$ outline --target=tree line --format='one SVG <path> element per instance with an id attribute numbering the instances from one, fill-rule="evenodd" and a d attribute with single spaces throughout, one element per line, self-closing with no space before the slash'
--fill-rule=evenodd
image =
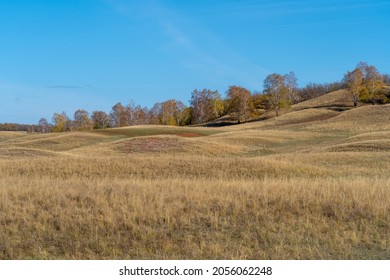
<path id="1" fill-rule="evenodd" d="M 234 85 L 229 87 L 224 99 L 217 90 L 205 89 L 196 89 L 192 91 L 188 106 L 176 99 L 171 99 L 157 103 L 150 109 L 131 102 L 125 105 L 119 102 L 112 107 L 110 112 L 96 111 L 90 113 L 83 109 L 76 110 L 71 119 L 65 112 L 59 113 L 54 113 L 51 122 L 44 118 L 39 119 L 38 125 L 0 124 L 0 130 L 20 130 L 45 133 L 112 128 L 147 124 L 181 126 L 203 124 L 210 122 L 229 114 L 235 118 L 238 123 L 257 118 L 266 111 L 274 111 L 276 116 L 280 115 L 280 110 L 294 104 L 308 100 L 336 90 L 345 89 L 352 95 L 355 107 L 361 102 L 376 104 L 390 103 L 389 93 L 384 90 L 385 85 L 390 85 L 390 76 L 381 74 L 376 67 L 361 61 L 352 71 L 347 71 L 341 81 L 322 84 L 309 83 L 303 88 L 298 88 L 297 77 L 293 71 L 283 75 L 275 73 L 269 75 L 264 79 L 262 92 L 253 92 L 243 87 Z"/>

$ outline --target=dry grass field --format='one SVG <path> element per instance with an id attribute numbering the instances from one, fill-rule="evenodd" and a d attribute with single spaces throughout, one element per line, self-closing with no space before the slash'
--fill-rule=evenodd
<path id="1" fill-rule="evenodd" d="M 182 128 L 151 126 L 134 127 L 91 132 L 78 132 L 55 134 L 0 133 L 0 259 L 390 259 L 390 106 L 367 106 L 356 108 L 344 108 L 342 92 L 337 92 L 316 100 L 296 105 L 288 112 L 278 118 L 221 128 Z"/>

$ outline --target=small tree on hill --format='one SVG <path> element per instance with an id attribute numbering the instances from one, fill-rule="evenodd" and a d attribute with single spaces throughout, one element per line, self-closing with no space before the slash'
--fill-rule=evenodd
<path id="1" fill-rule="evenodd" d="M 147 124 L 149 123 L 148 110 L 145 106 L 143 109 L 140 105 L 138 105 L 133 108 L 133 113 L 134 119 L 133 124 L 136 125 L 142 125 Z"/>
<path id="2" fill-rule="evenodd" d="M 180 125 L 188 121 L 184 118 L 188 117 L 185 112 L 186 106 L 180 101 L 174 99 L 170 99 L 161 103 L 156 103 L 150 111 L 150 122 L 153 124 L 158 124 L 176 126 Z"/>
<path id="3" fill-rule="evenodd" d="M 191 98 L 190 102 L 192 109 L 192 114 L 193 120 L 192 120 L 194 124 L 199 124 L 207 122 L 215 119 L 221 116 L 224 109 L 224 105 L 220 95 L 218 91 L 214 91 L 207 89 L 199 90 L 195 89 L 191 94 Z"/>
<path id="4" fill-rule="evenodd" d="M 273 109 L 275 112 L 278 118 L 279 114 L 280 109 L 289 105 L 290 105 L 290 100 L 289 102 L 288 95 L 289 91 L 287 86 L 286 85 L 285 81 L 285 77 L 279 74 L 273 73 L 275 74 L 272 74 L 268 75 L 264 81 L 264 92 L 268 95 L 270 104 Z"/>
<path id="5" fill-rule="evenodd" d="M 111 124 L 114 127 L 120 127 L 129 126 L 130 124 L 128 109 L 119 102 L 113 106 L 110 114 Z"/>
<path id="6" fill-rule="evenodd" d="M 54 125 L 53 127 L 53 131 L 56 132 L 62 132 L 69 131 L 71 128 L 71 120 L 70 120 L 65 112 L 60 113 L 62 114 L 54 113 L 53 116 L 52 120 Z"/>
<path id="7" fill-rule="evenodd" d="M 82 109 L 78 109 L 80 110 L 75 111 L 74 116 L 74 129 L 77 130 L 90 130 L 92 125 L 91 124 L 91 120 L 87 111 Z"/>
<path id="8" fill-rule="evenodd" d="M 298 84 L 297 82 L 298 80 L 294 72 L 290 71 L 289 73 L 284 75 L 285 85 L 287 89 L 288 93 L 288 98 L 289 98 L 291 103 L 295 104 L 301 101 L 300 100 L 298 93 Z"/>
<path id="9" fill-rule="evenodd" d="M 346 88 L 351 95 L 352 95 L 354 104 L 354 108 L 358 106 L 358 102 L 363 88 L 363 81 L 364 79 L 362 70 L 359 68 L 355 68 L 352 72 L 347 72 L 344 76 L 343 82 L 345 83 Z"/>
<path id="10" fill-rule="evenodd" d="M 241 121 L 242 116 L 243 118 L 246 123 L 249 117 L 249 116 L 253 109 L 253 103 L 251 95 L 251 92 L 245 88 L 237 86 L 230 86 L 228 92 L 227 90 L 227 95 L 228 111 L 231 112 L 235 112 L 237 116 L 238 122 L 239 124 Z"/>
<path id="11" fill-rule="evenodd" d="M 46 119 L 45 118 L 41 118 L 39 121 L 38 125 L 40 129 L 41 134 L 42 133 L 46 133 L 50 132 L 50 125 Z"/>
<path id="12" fill-rule="evenodd" d="M 375 66 L 369 65 L 364 62 L 360 62 L 356 68 L 361 70 L 363 74 L 363 87 L 361 93 L 361 100 L 365 102 L 369 102 L 373 104 L 377 101 L 381 101 L 382 102 L 386 99 L 385 95 L 381 91 L 385 84 L 384 85 L 383 77 L 376 68 Z"/>
<path id="13" fill-rule="evenodd" d="M 149 124 L 159 125 L 162 122 L 161 117 L 162 104 L 159 101 L 157 104 L 156 102 L 150 110 L 149 110 L 148 114 Z"/>
<path id="14" fill-rule="evenodd" d="M 110 124 L 110 116 L 105 113 L 106 112 L 100 111 L 94 111 L 91 116 L 92 124 L 92 125 L 94 129 L 105 129 L 111 127 Z"/>

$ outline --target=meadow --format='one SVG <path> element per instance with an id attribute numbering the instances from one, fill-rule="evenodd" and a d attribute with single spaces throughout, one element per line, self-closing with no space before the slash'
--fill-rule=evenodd
<path id="1" fill-rule="evenodd" d="M 332 98 L 338 95 L 334 93 L 325 100 L 315 100 L 299 104 L 278 118 L 238 125 L 214 128 L 200 127 L 188 127 L 140 126 L 89 132 L 74 132 L 55 134 L 0 133 L 0 259 L 390 259 L 390 105 L 366 106 L 346 109 Z"/>

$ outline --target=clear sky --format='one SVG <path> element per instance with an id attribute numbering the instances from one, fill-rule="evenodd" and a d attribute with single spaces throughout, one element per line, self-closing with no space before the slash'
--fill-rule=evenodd
<path id="1" fill-rule="evenodd" d="M 0 0 L 0 122 L 37 123 L 41 116 L 50 120 L 54 112 L 65 112 L 72 117 L 75 110 L 81 108 L 89 111 L 102 110 L 108 112 L 117 101 L 126 104 L 132 100 L 137 104 L 150 107 L 156 102 L 176 98 L 187 104 L 193 89 L 218 89 L 223 96 L 229 85 L 244 86 L 251 90 L 261 91 L 264 79 L 268 74 L 294 71 L 302 87 L 309 82 L 323 83 L 340 80 L 345 72 L 354 68 L 360 60 L 376 66 L 381 73 L 390 73 L 390 0 L 299 0 L 295 1 L 273 0 L 119 0 Z"/>

